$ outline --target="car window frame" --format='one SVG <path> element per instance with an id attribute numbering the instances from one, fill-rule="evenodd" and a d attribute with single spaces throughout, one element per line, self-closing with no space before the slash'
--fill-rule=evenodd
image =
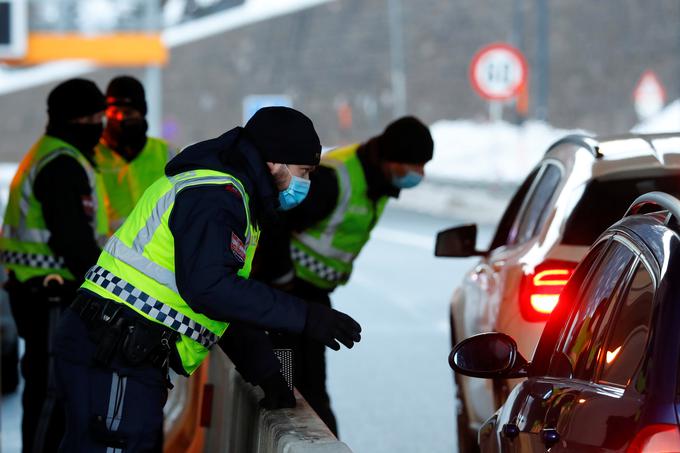
<path id="1" fill-rule="evenodd" d="M 637 258 L 629 273 L 623 290 L 618 296 L 616 310 L 612 317 L 612 322 L 606 332 L 603 345 L 607 345 L 613 334 L 613 328 L 623 309 L 624 296 L 627 296 L 635 276 L 638 265 L 642 265 L 651 277 L 654 290 L 649 324 L 650 326 L 650 333 L 646 339 L 644 348 L 645 352 L 649 349 L 653 334 L 654 316 L 657 305 L 657 294 L 659 282 L 653 267 L 649 261 L 638 247 L 629 240 L 617 234 L 614 239 L 637 251 Z M 624 385 L 607 381 L 602 381 L 601 377 L 604 367 L 605 357 L 600 357 L 592 381 L 594 384 L 613 388 L 624 389 L 629 389 L 642 368 L 645 357 L 644 353 L 631 375 L 630 383 Z"/>
<path id="2" fill-rule="evenodd" d="M 641 255 L 639 248 L 635 246 L 630 240 L 623 240 L 618 234 L 614 233 L 608 236 L 609 240 L 605 250 L 602 251 L 597 259 L 597 265 L 591 267 L 579 286 L 579 289 L 575 298 L 577 301 L 582 302 L 582 298 L 585 292 L 591 289 L 590 283 L 584 286 L 582 282 L 590 282 L 595 274 L 600 271 L 601 267 L 605 264 L 604 258 L 610 251 L 613 246 L 618 243 L 625 247 L 632 255 L 631 264 L 624 273 L 619 276 L 619 280 L 615 285 L 612 292 L 613 298 L 607 303 L 612 304 L 618 304 L 613 308 L 617 310 L 624 290 L 629 284 Z M 546 376 L 564 380 L 564 376 L 552 376 L 549 372 L 551 368 L 551 363 L 554 357 L 558 354 L 563 354 L 562 350 L 565 348 L 565 339 L 574 321 L 575 316 L 581 306 L 574 304 L 570 309 L 568 316 L 558 335 L 548 359 L 548 363 L 545 371 Z M 590 374 L 587 378 L 573 376 L 576 370 L 572 370 L 572 376 L 568 379 L 576 381 L 596 383 L 596 377 L 598 374 L 600 365 L 598 360 Z M 611 323 L 601 332 L 606 341 L 610 333 Z"/>
<path id="3" fill-rule="evenodd" d="M 563 186 L 565 179 L 565 169 L 563 164 L 559 160 L 553 159 L 546 159 L 541 164 L 539 171 L 532 184 L 523 201 L 520 209 L 509 234 L 507 244 L 509 246 L 519 246 L 527 243 L 539 235 L 545 223 L 547 216 L 539 223 L 534 226 L 534 231 L 531 236 L 521 241 L 519 239 L 520 228 L 524 219 L 527 214 L 530 202 L 533 198 L 543 177 L 547 171 L 549 166 L 553 166 L 557 168 L 559 172 L 559 179 L 546 203 L 546 208 L 550 207 Z"/>
<path id="4" fill-rule="evenodd" d="M 531 375 L 547 377 L 551 360 L 561 342 L 565 327 L 572 317 L 576 306 L 567 306 L 565 310 L 559 302 L 545 326 L 532 359 Z M 611 246 L 613 234 L 603 234 L 592 246 L 587 254 L 579 265 L 571 279 L 581 278 L 581 270 L 585 271 L 580 281 L 570 280 L 563 294 L 567 294 L 576 284 L 574 299 L 578 299 L 581 295 L 583 290 L 583 284 L 600 266 L 603 258 Z M 557 319 L 562 315 L 564 309 L 567 322 L 561 322 Z M 598 247 L 603 247 L 598 253 L 593 250 Z"/>
<path id="5" fill-rule="evenodd" d="M 522 209 L 541 170 L 542 163 L 533 168 L 513 195 L 498 223 L 493 237 L 488 250 L 493 251 L 505 247 L 510 244 L 510 240 L 515 224 L 521 213 Z M 518 205 L 513 214 L 512 211 L 516 203 Z M 506 219 L 512 214 L 512 219 Z"/>

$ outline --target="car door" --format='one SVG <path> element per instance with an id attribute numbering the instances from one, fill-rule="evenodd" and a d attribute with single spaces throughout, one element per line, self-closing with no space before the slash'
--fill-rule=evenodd
<path id="1" fill-rule="evenodd" d="M 462 294 L 464 319 L 456 319 L 456 329 L 459 334 L 459 340 L 480 333 L 491 330 L 482 328 L 482 320 L 489 324 L 488 317 L 483 316 L 489 295 L 492 291 L 491 287 L 495 284 L 492 266 L 499 261 L 499 254 L 509 244 L 512 231 L 517 222 L 522 207 L 526 204 L 526 200 L 539 172 L 540 167 L 531 172 L 514 195 L 499 223 L 489 248 L 489 254 L 481 259 L 479 263 L 467 274 L 463 281 Z"/>
<path id="2" fill-rule="evenodd" d="M 560 309 L 556 311 L 545 329 L 558 330 L 556 335 L 552 332 L 544 332 L 535 357 L 534 369 L 537 374 L 519 385 L 515 398 L 521 402 L 515 404 L 516 412 L 508 415 L 506 424 L 516 428 L 517 437 L 513 439 L 502 439 L 503 451 L 514 452 L 543 451 L 552 446 L 551 453 L 562 447 L 561 430 L 571 422 L 583 388 L 593 379 L 597 370 L 598 357 L 593 355 L 593 349 L 602 338 L 601 331 L 611 323 L 617 298 L 631 271 L 631 267 L 637 258 L 636 254 L 619 241 L 602 241 L 591 251 L 566 289 L 564 295 L 575 300 L 561 300 Z M 542 354 L 547 348 L 550 353 Z"/>
<path id="3" fill-rule="evenodd" d="M 509 273 L 516 271 L 519 259 L 528 241 L 535 236 L 546 217 L 548 207 L 562 178 L 562 171 L 559 166 L 551 162 L 545 162 L 532 173 L 518 193 L 521 198 L 516 195 L 499 225 L 499 229 L 492 243 L 492 248 L 488 256 L 482 260 L 472 272 L 467 290 L 466 299 L 476 308 L 467 312 L 470 314 L 468 335 L 495 330 L 499 305 L 504 298 L 505 288 Z"/>
<path id="4" fill-rule="evenodd" d="M 640 256 L 632 267 L 633 271 L 624 285 L 618 300 L 614 303 L 612 319 L 598 333 L 590 355 L 597 357 L 596 371 L 590 381 L 582 385 L 569 417 L 564 419 L 557 429 L 561 438 L 560 447 L 553 451 L 577 451 L 590 452 L 619 451 L 625 447 L 634 432 L 646 387 L 646 375 L 643 364 L 649 341 L 656 288 L 656 278 L 651 266 Z"/>

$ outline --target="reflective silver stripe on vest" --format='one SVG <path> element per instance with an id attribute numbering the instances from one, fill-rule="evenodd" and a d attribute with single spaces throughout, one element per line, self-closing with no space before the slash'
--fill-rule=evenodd
<path id="1" fill-rule="evenodd" d="M 67 155 L 75 159 L 81 166 L 85 172 L 91 189 L 91 195 L 94 215 L 91 224 L 95 233 L 96 240 L 97 224 L 98 199 L 96 188 L 96 177 L 93 168 L 89 165 L 82 165 L 77 152 L 69 148 L 63 147 L 53 151 L 35 164 L 26 178 L 21 189 L 21 197 L 19 203 L 20 210 L 19 229 L 23 229 L 30 209 L 30 200 L 33 194 L 33 186 L 38 173 L 49 163 L 56 158 L 63 155 Z M 86 157 L 82 156 L 83 160 L 87 161 Z"/>
<path id="2" fill-rule="evenodd" d="M 163 195 L 157 202 L 148 220 L 138 233 L 133 242 L 132 248 L 141 254 L 151 240 L 155 232 L 162 222 L 162 218 L 167 211 L 174 203 L 177 194 L 182 190 L 189 187 L 207 184 L 232 184 L 240 193 L 245 205 L 246 201 L 246 196 L 245 191 L 240 182 L 233 177 L 225 176 L 209 176 L 190 179 L 186 179 L 192 177 L 195 172 L 188 172 L 168 178 L 173 185 L 173 188 Z M 245 233 L 246 239 L 246 244 L 250 243 L 251 237 L 250 227 Z M 247 213 L 249 207 L 245 206 Z"/>
<path id="3" fill-rule="evenodd" d="M 43 269 L 64 269 L 64 262 L 62 257 L 57 257 L 45 255 L 29 253 L 10 251 L 0 251 L 0 261 L 4 264 L 11 264 Z"/>
<path id="4" fill-rule="evenodd" d="M 138 252 L 127 246 L 116 236 L 112 236 L 105 245 L 104 250 L 117 259 L 134 268 L 143 274 L 151 278 L 176 293 L 180 294 L 176 284 L 175 274 L 171 271 L 148 259 L 140 252 Z"/>
<path id="5" fill-rule="evenodd" d="M 106 243 L 104 250 L 117 259 L 129 265 L 148 277 L 167 287 L 179 295 L 174 272 L 150 260 L 143 255 L 144 250 L 151 240 L 155 232 L 161 225 L 163 216 L 173 204 L 177 193 L 186 188 L 206 184 L 233 184 L 239 191 L 246 204 L 245 190 L 236 179 L 226 176 L 214 176 L 201 178 L 187 179 L 175 177 L 169 178 L 174 187 L 161 197 L 157 202 L 150 216 L 133 241 L 132 247 L 129 247 L 114 235 Z M 250 244 L 250 227 L 246 234 L 246 244 Z M 177 176 L 186 175 L 192 171 Z"/>
<path id="6" fill-rule="evenodd" d="M 179 333 L 188 337 L 207 348 L 211 348 L 220 338 L 205 327 L 169 306 L 142 291 L 100 266 L 93 266 L 87 273 L 85 278 L 120 298 L 147 315 Z"/>
<path id="7" fill-rule="evenodd" d="M 7 239 L 15 240 L 23 242 L 27 242 L 47 244 L 50 238 L 51 234 L 48 230 L 25 228 L 15 227 L 11 225 L 4 225 L 2 229 L 2 236 Z"/>
<path id="8" fill-rule="evenodd" d="M 314 257 L 291 245 L 290 250 L 292 259 L 303 267 L 309 270 L 323 280 L 333 283 L 338 283 L 346 281 L 349 277 L 349 274 L 341 272 L 321 262 Z"/>
<path id="9" fill-rule="evenodd" d="M 357 254 L 336 249 L 332 245 L 333 239 L 339 226 L 342 222 L 349 207 L 352 191 L 348 167 L 342 162 L 335 160 L 328 159 L 323 162 L 334 168 L 339 177 L 339 181 L 342 194 L 337 206 L 331 215 L 325 230 L 321 234 L 319 239 L 305 232 L 293 234 L 295 238 L 305 245 L 321 255 L 348 263 L 352 263 Z"/>

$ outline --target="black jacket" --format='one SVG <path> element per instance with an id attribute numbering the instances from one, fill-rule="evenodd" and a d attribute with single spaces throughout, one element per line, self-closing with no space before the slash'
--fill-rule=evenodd
<path id="1" fill-rule="evenodd" d="M 239 277 L 237 273 L 242 264 L 242 257 L 232 243 L 240 241 L 245 245 L 246 213 L 241 196 L 228 185 L 218 186 L 211 185 L 184 189 L 177 196 L 169 222 L 175 241 L 175 269 L 177 286 L 181 295 L 194 310 L 216 320 L 244 322 L 262 328 L 298 333 L 302 332 L 306 318 L 307 306 L 302 300 L 272 288 L 260 282 Z M 192 170 L 210 169 L 231 174 L 241 181 L 249 195 L 251 210 L 256 221 L 262 224 L 271 224 L 276 208 L 277 192 L 267 167 L 252 144 L 245 138 L 241 128 L 236 128 L 216 138 L 197 143 L 186 148 L 168 163 L 164 172 L 169 176 Z"/>
<path id="2" fill-rule="evenodd" d="M 43 216 L 50 235 L 49 245 L 56 255 L 63 257 L 66 267 L 74 276 L 81 283 L 86 272 L 98 259 L 100 252 L 92 225 L 96 214 L 92 210 L 92 191 L 85 169 L 72 157 L 64 155 L 55 158 L 43 167 L 36 176 L 33 186 L 35 197 L 41 204 Z"/>

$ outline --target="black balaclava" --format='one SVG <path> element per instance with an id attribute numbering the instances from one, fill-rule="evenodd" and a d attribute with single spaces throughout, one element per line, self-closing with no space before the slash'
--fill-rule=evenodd
<path id="1" fill-rule="evenodd" d="M 86 79 L 74 78 L 61 83 L 50 92 L 47 102 L 48 123 L 46 130 L 47 135 L 63 140 L 76 148 L 87 157 L 91 159 L 96 145 L 101 137 L 103 129 L 102 123 L 92 124 L 82 124 L 73 122 L 73 120 L 101 112 L 105 109 L 105 98 L 94 82 Z"/>
<path id="2" fill-rule="evenodd" d="M 107 88 L 106 97 L 107 106 L 123 106 L 133 108 L 141 113 L 142 118 L 127 118 L 120 120 L 108 118 L 106 127 L 104 131 L 103 138 L 107 145 L 129 162 L 133 160 L 139 154 L 146 144 L 147 138 L 148 123 L 144 117 L 147 112 L 147 107 L 143 85 L 136 78 L 129 76 L 120 76 L 111 80 Z"/>

